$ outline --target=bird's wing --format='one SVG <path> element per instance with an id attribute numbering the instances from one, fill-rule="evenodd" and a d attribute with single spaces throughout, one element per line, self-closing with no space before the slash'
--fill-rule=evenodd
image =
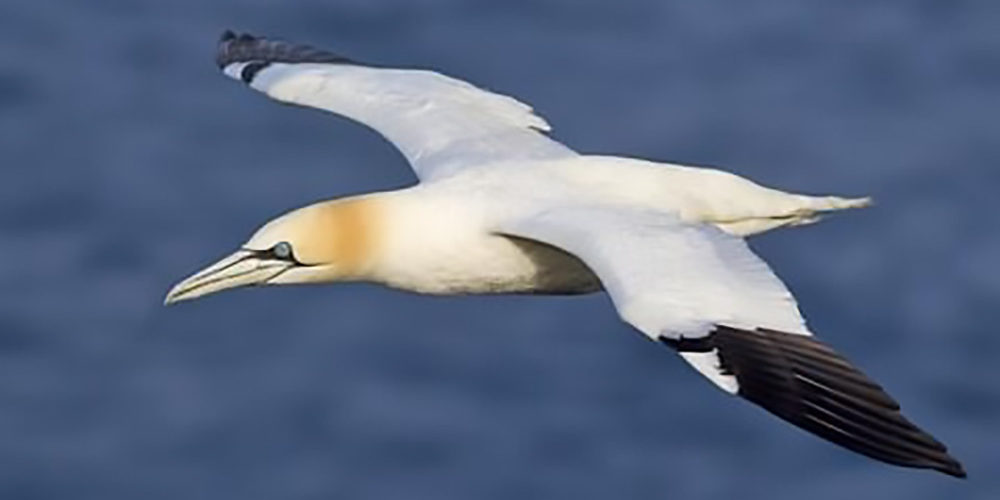
<path id="1" fill-rule="evenodd" d="M 883 461 L 904 466 L 936 469 L 957 476 L 965 475 L 960 464 L 947 454 L 946 447 L 902 417 L 898 404 L 877 385 L 837 353 L 811 336 L 790 292 L 761 259 L 754 255 L 744 241 L 709 225 L 685 223 L 669 214 L 645 212 L 631 209 L 596 207 L 568 207 L 548 210 L 503 225 L 498 232 L 551 244 L 582 259 L 599 277 L 623 319 L 653 339 L 673 347 L 690 364 L 724 391 L 742 396 L 792 424 L 849 449 Z"/>
<path id="2" fill-rule="evenodd" d="M 483 90 L 468 83 L 428 70 L 382 68 L 358 63 L 330 52 L 288 42 L 232 33 L 227 31 L 219 43 L 217 64 L 226 74 L 279 101 L 325 110 L 365 124 L 383 135 L 402 152 L 420 179 L 424 181 L 445 175 L 462 166 L 516 160 L 542 160 L 575 156 L 574 151 L 542 134 L 551 128 L 531 107 L 512 98 Z"/>

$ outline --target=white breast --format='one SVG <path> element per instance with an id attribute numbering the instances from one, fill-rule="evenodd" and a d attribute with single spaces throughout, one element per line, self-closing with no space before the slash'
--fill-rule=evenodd
<path id="1" fill-rule="evenodd" d="M 450 193 L 440 189 L 429 190 L 419 186 L 413 188 L 380 195 L 384 200 L 383 222 L 372 279 L 392 287 L 428 294 L 501 293 L 585 293 L 600 290 L 599 281 L 581 261 L 566 253 L 548 245 L 491 233 L 488 224 L 492 204 L 487 204 L 470 189 Z"/>

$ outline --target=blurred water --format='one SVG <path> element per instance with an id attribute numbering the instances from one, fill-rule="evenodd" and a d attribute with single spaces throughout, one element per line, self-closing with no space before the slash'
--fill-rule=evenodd
<path id="1" fill-rule="evenodd" d="M 0 497 L 13 499 L 612 498 L 999 498 L 1000 383 L 996 379 L 1000 230 L 994 196 L 1000 180 L 1000 3 L 984 1 L 684 2 L 372 0 L 267 2 L 4 0 L 0 10 Z M 579 150 L 721 165 L 770 185 L 791 190 L 875 196 L 876 208 L 756 239 L 753 244 L 795 291 L 813 328 L 896 394 L 911 417 L 948 443 L 970 472 L 969 481 L 883 466 L 821 442 L 713 389 L 672 355 L 621 325 L 605 298 L 425 298 L 362 285 L 236 291 L 167 310 L 159 304 L 170 283 L 228 251 L 261 222 L 285 210 L 331 196 L 397 187 L 414 181 L 398 154 L 371 131 L 324 114 L 274 104 L 219 75 L 212 64 L 215 39 L 227 27 L 314 43 L 369 62 L 432 67 L 519 97 L 537 108 L 556 128 L 555 136 Z"/>

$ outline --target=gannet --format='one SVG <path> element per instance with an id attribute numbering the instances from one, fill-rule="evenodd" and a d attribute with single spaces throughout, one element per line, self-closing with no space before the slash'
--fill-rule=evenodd
<path id="1" fill-rule="evenodd" d="M 618 157 L 579 154 L 544 134 L 551 128 L 532 108 L 514 99 L 429 70 L 392 68 L 360 63 L 334 53 L 304 45 L 227 31 L 218 45 L 217 64 L 224 73 L 277 101 L 325 110 L 369 126 L 398 147 L 420 181 L 408 188 L 325 201 L 294 210 L 265 223 L 237 251 L 173 286 L 164 302 L 170 304 L 241 286 L 366 281 L 426 294 L 575 294 L 606 291 L 622 320 L 652 339 L 667 345 L 721 390 L 742 397 L 806 431 L 868 457 L 901 466 L 934 469 L 959 478 L 966 474 L 945 446 L 901 415 L 899 405 L 883 389 L 810 332 L 790 291 L 744 241 L 745 237 L 776 228 L 814 222 L 823 212 L 866 206 L 869 199 L 792 194 L 765 187 L 725 171 Z"/>

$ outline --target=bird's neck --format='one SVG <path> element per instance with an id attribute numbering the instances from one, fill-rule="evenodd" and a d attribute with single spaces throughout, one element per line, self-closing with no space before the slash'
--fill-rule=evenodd
<path id="1" fill-rule="evenodd" d="M 591 272 L 575 258 L 553 248 L 521 240 L 516 240 L 493 233 L 490 221 L 491 205 L 479 196 L 471 195 L 464 190 L 455 191 L 417 187 L 399 191 L 370 195 L 362 211 L 375 225 L 366 229 L 371 258 L 358 279 L 419 293 L 437 294 L 532 293 L 577 293 L 596 290 L 599 286 Z"/>
<path id="2" fill-rule="evenodd" d="M 396 191 L 372 193 L 322 202 L 315 205 L 317 219 L 310 222 L 310 226 L 327 229 L 311 232 L 309 239 L 310 246 L 321 249 L 325 254 L 316 260 L 332 263 L 329 274 L 323 277 L 322 281 L 362 281 L 387 283 L 412 269 L 412 264 L 428 257 L 428 251 L 444 259 L 455 246 L 435 244 L 442 241 L 442 234 L 454 229 L 449 223 L 451 219 L 445 209 L 438 210 L 434 197 L 420 196 L 421 188 L 408 188 Z"/>

